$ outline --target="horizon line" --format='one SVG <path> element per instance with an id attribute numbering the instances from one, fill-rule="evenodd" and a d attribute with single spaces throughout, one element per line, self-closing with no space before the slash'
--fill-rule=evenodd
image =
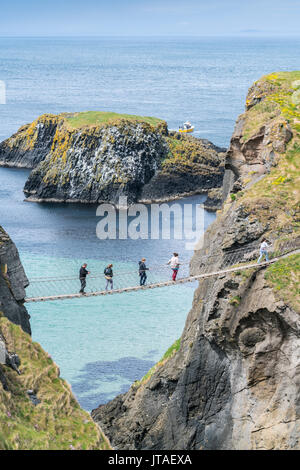
<path id="1" fill-rule="evenodd" d="M 255 32 L 251 33 L 247 32 L 238 32 L 236 33 L 210 34 L 155 34 L 108 34 L 76 34 L 54 34 L 44 35 L 36 34 L 32 35 L 26 34 L 0 34 L 0 38 L 184 38 L 204 38 L 211 37 L 209 38 L 218 37 L 253 37 L 251 38 L 260 37 L 278 37 L 300 37 L 300 33 L 271 33 Z"/>

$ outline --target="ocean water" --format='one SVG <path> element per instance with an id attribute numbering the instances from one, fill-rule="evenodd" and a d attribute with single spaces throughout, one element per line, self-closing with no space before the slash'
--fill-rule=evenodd
<path id="1" fill-rule="evenodd" d="M 300 38 L 212 38 L 0 38 L 0 80 L 6 81 L 7 105 L 0 105 L 0 140 L 9 136 L 25 123 L 30 122 L 41 114 L 90 110 L 108 110 L 116 112 L 160 117 L 166 120 L 170 129 L 177 129 L 182 122 L 188 119 L 195 125 L 195 135 L 208 138 L 218 145 L 227 146 L 237 117 L 243 110 L 247 91 L 250 85 L 264 74 L 280 70 L 290 70 L 299 68 Z"/>
<path id="2" fill-rule="evenodd" d="M 33 339 L 39 342 L 60 367 L 62 377 L 68 380 L 79 402 L 85 409 L 90 410 L 127 390 L 133 381 L 139 379 L 158 361 L 173 342 L 181 335 L 187 314 L 191 306 L 195 287 L 195 283 L 140 292 L 109 296 L 27 304 L 27 308 L 31 317 Z M 38 204 L 24 201 L 22 189 L 30 170 L 0 168 L 0 192 L 1 216 L 0 223 L 8 232 L 18 247 L 27 276 L 33 280 L 38 277 L 59 278 L 66 276 L 77 277 L 80 266 L 86 261 L 92 274 L 103 273 L 104 268 L 110 261 L 114 266 L 115 281 L 126 285 L 138 285 L 137 261 L 145 256 L 148 268 L 154 268 L 148 275 L 150 280 L 161 279 L 156 266 L 166 263 L 174 251 L 180 252 L 181 261 L 188 261 L 193 253 L 186 246 L 186 239 L 175 239 L 172 229 L 181 219 L 171 218 L 171 240 L 143 240 L 100 240 L 96 235 L 96 228 L 100 218 L 95 216 L 97 206 L 78 204 Z M 28 296 L 78 292 L 79 280 L 57 283 L 46 282 L 42 284 L 42 291 L 37 291 L 34 281 L 27 290 Z M 196 196 L 177 202 L 182 208 L 184 204 L 201 204 L 206 197 Z M 203 211 L 204 229 L 216 218 L 214 213 Z M 95 281 L 87 279 L 87 287 L 98 287 Z M 99 290 L 104 288 L 105 280 L 103 275 L 99 281 Z M 171 269 L 162 274 L 171 278 Z M 136 272 L 128 276 L 123 272 Z M 187 270 L 183 267 L 178 276 Z"/>
<path id="3" fill-rule="evenodd" d="M 176 129 L 187 118 L 195 125 L 195 136 L 206 138 L 221 146 L 228 146 L 236 118 L 243 111 L 246 93 L 252 82 L 264 74 L 279 70 L 299 69 L 299 38 L 133 38 L 0 38 L 0 79 L 6 83 L 7 103 L 0 106 L 0 140 L 7 138 L 22 125 L 45 113 L 91 110 L 109 110 L 122 113 L 156 116 L 167 120 L 170 129 Z M 193 297 L 194 285 L 180 285 L 157 290 L 94 298 L 51 302 L 43 304 L 28 304 L 34 340 L 40 342 L 60 366 L 62 376 L 68 380 L 81 405 L 88 411 L 127 390 L 133 381 L 141 378 L 181 334 Z M 178 251 L 184 260 L 189 260 L 193 252 L 186 249 L 186 240 L 99 240 L 96 236 L 96 207 L 77 204 L 40 204 L 24 202 L 22 189 L 29 172 L 25 170 L 0 168 L 0 223 L 9 233 L 18 247 L 28 277 L 57 277 L 77 275 L 79 266 L 87 260 L 90 270 L 100 272 L 108 262 L 113 262 L 115 271 L 136 270 L 137 261 L 144 255 L 150 267 L 164 263 L 173 251 Z M 204 198 L 199 196 L 178 202 L 182 207 L 184 203 L 202 203 Z M 204 211 L 204 226 L 208 227 L 216 215 Z"/>

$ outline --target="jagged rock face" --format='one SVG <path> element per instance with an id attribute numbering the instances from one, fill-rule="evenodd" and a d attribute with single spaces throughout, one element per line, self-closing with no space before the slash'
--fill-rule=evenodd
<path id="1" fill-rule="evenodd" d="M 160 169 L 150 181 L 150 182 L 143 187 L 140 197 L 140 201 L 157 201 L 175 198 L 198 193 L 210 193 L 206 202 L 208 206 L 219 206 L 222 199 L 221 193 L 219 191 L 222 186 L 225 168 L 224 165 L 225 149 L 220 148 L 205 139 L 198 139 L 191 136 L 186 136 L 173 131 L 169 133 L 169 138 L 166 139 L 169 145 L 170 151 L 173 157 L 163 162 Z"/>
<path id="2" fill-rule="evenodd" d="M 166 122 L 157 120 L 159 124 L 153 125 L 138 119 L 134 120 L 119 119 L 104 123 L 74 127 L 70 126 L 71 113 L 58 115 L 44 115 L 29 125 L 23 127 L 9 139 L 0 144 L 0 166 L 20 166 L 34 168 L 25 185 L 24 191 L 29 200 L 36 201 L 78 202 L 93 203 L 105 201 L 117 203 L 120 196 L 127 196 L 129 203 L 139 201 L 148 202 L 169 200 L 188 195 L 207 192 L 221 187 L 224 173 L 224 149 L 218 148 L 205 139 L 197 139 L 174 132 L 168 133 Z M 208 205 L 219 205 L 221 200 L 215 191 L 213 199 L 208 201 Z"/>
<path id="3" fill-rule="evenodd" d="M 246 177 L 254 173 L 261 176 L 269 171 L 272 166 L 276 165 L 277 161 L 276 157 L 276 153 L 284 153 L 286 149 L 286 144 L 292 139 L 292 130 L 288 123 L 284 120 L 277 122 L 269 122 L 268 125 L 264 125 L 253 135 L 246 140 L 244 136 L 244 128 L 245 122 L 242 115 L 237 122 L 235 128 L 227 154 L 226 163 L 226 168 L 231 169 L 235 174 L 237 178 Z"/>
<path id="4" fill-rule="evenodd" d="M 23 300 L 25 296 L 25 288 L 28 284 L 16 247 L 4 230 L 0 226 L 0 420 L 1 424 L 0 437 L 0 450 L 38 450 L 42 449 L 56 450 L 111 449 L 110 445 L 106 438 L 87 412 L 82 410 L 71 391 L 70 386 L 61 378 L 59 369 L 50 356 L 38 343 L 31 341 L 29 316 L 23 304 Z"/>
<path id="5" fill-rule="evenodd" d="M 16 324 L 21 326 L 24 331 L 31 334 L 31 329 L 29 320 L 30 316 L 24 306 L 25 290 L 29 283 L 20 260 L 17 248 L 5 231 L 0 226 L 0 264 L 1 268 L 0 273 L 0 309 L 9 320 Z"/>
<path id="6" fill-rule="evenodd" d="M 300 315 L 284 302 L 276 299 L 273 289 L 266 283 L 263 270 L 250 273 L 248 277 L 242 275 L 224 275 L 220 278 L 202 281 L 194 296 L 193 307 L 188 316 L 182 337 L 180 350 L 165 364 L 158 369 L 149 380 L 137 388 L 133 385 L 127 394 L 116 397 L 113 401 L 94 410 L 92 416 L 99 423 L 115 449 L 285 449 L 300 448 L 299 437 L 299 350 Z M 202 250 L 194 255 L 191 272 L 201 273 L 202 253 L 211 254 L 218 249 L 223 237 L 222 230 L 228 231 L 234 221 L 229 215 L 220 227 L 213 226 Z M 222 256 L 218 259 L 211 258 L 210 270 L 217 270 L 222 267 L 224 260 Z"/>
<path id="7" fill-rule="evenodd" d="M 120 195 L 127 196 L 130 201 L 136 200 L 142 187 L 152 178 L 167 152 L 167 148 L 159 132 L 153 131 L 150 126 L 143 123 L 128 123 L 91 130 L 73 131 L 60 130 L 57 134 L 52 145 L 52 150 L 42 162 L 34 169 L 25 185 L 24 191 L 27 196 L 32 196 L 37 200 L 77 201 L 93 203 L 104 201 L 117 202 Z"/>
<path id="8" fill-rule="evenodd" d="M 261 80 L 253 85 L 249 90 L 246 101 L 246 112 L 240 116 L 237 120 L 226 157 L 226 168 L 232 171 L 242 188 L 249 183 L 252 179 L 260 177 L 269 172 L 272 167 L 277 165 L 280 155 L 286 151 L 287 145 L 293 136 L 292 128 L 289 123 L 289 119 L 282 115 L 280 107 L 275 101 L 268 102 L 269 97 L 276 93 L 277 88 L 274 84 Z"/>
<path id="9" fill-rule="evenodd" d="M 203 279 L 195 293 L 192 310 L 189 312 L 181 339 L 180 349 L 167 360 L 158 365 L 152 374 L 132 386 L 128 392 L 93 410 L 92 416 L 99 423 L 115 449 L 159 449 L 300 449 L 300 417 L 299 413 L 300 393 L 299 355 L 300 318 L 294 297 L 288 291 L 289 286 L 294 289 L 298 279 L 290 261 L 285 265 L 272 264 L 272 268 L 256 268 Z M 249 182 L 245 184 L 239 163 L 231 160 L 232 169 L 239 178 L 240 187 L 226 199 L 223 209 L 200 242 L 191 263 L 191 274 L 223 270 L 231 251 L 241 247 L 257 250 L 263 235 L 267 236 L 276 251 L 279 241 L 297 238 L 298 213 L 296 207 L 299 203 L 295 189 L 300 176 L 294 168 L 295 148 L 299 143 L 296 124 L 292 126 L 293 139 L 290 143 L 292 150 L 287 160 L 285 154 L 276 153 L 276 166 L 266 168 L 264 144 L 253 146 L 251 157 L 246 146 L 239 149 L 245 162 L 256 162 L 264 171 L 258 171 L 258 178 L 248 173 Z M 272 78 L 261 82 L 262 93 L 258 92 L 259 84 L 255 85 L 255 99 L 261 98 L 250 106 L 244 118 L 247 125 L 243 130 L 242 141 L 249 139 L 249 113 L 253 116 L 256 106 L 261 106 L 270 89 L 277 92 L 278 87 Z M 284 109 L 289 105 L 291 75 L 281 73 L 280 78 L 287 81 Z M 280 282 L 270 281 L 269 273 L 273 268 Z M 269 128 L 271 118 L 268 114 L 263 123 L 265 128 Z M 255 121 L 254 134 L 258 125 Z M 286 187 L 280 186 L 286 180 Z"/>
<path id="10" fill-rule="evenodd" d="M 0 166 L 14 167 L 33 168 L 44 159 L 51 149 L 52 143 L 58 127 L 63 121 L 59 116 L 51 115 L 43 115 L 32 123 L 21 127 L 18 132 L 5 141 L 0 143 Z"/>

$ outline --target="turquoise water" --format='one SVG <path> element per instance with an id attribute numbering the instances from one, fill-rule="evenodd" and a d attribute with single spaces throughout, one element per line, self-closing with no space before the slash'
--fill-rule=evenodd
<path id="1" fill-rule="evenodd" d="M 45 304 L 28 304 L 27 308 L 31 316 L 31 324 L 33 332 L 33 339 L 41 343 L 60 367 L 62 375 L 68 381 L 82 406 L 89 410 L 127 390 L 132 382 L 142 377 L 180 335 L 184 325 L 187 312 L 191 305 L 195 285 L 177 286 L 134 293 L 118 294 L 110 296 L 49 302 Z M 21 259 L 26 271 L 35 277 L 43 276 L 46 272 L 53 273 L 59 268 L 60 275 L 74 275 L 80 265 L 80 259 L 53 258 L 25 253 L 21 253 Z M 100 272 L 106 262 L 99 260 L 87 260 L 89 269 Z M 134 263 L 114 263 L 114 272 L 136 269 Z M 28 296 L 34 287 L 34 282 L 28 290 Z M 87 279 L 87 287 L 92 282 Z M 61 292 L 65 292 L 63 284 Z"/>
<path id="2" fill-rule="evenodd" d="M 155 364 L 174 341 L 181 335 L 187 314 L 191 306 L 195 285 L 179 286 L 111 296 L 50 302 L 26 305 L 31 316 L 33 339 L 38 341 L 60 367 L 62 377 L 67 379 L 80 403 L 85 409 L 89 410 L 127 390 L 133 381 L 139 379 Z M 104 268 L 109 262 L 113 262 L 116 286 L 120 276 L 124 286 L 128 280 L 124 273 L 133 271 L 128 283 L 132 285 L 138 285 L 137 261 L 143 256 L 147 258 L 147 265 L 154 270 L 149 272 L 149 280 L 161 278 L 156 266 L 167 262 L 174 250 L 179 251 L 182 260 L 189 260 L 192 252 L 186 249 L 185 240 L 99 240 L 96 236 L 97 220 L 95 206 L 71 204 L 38 204 L 25 202 L 22 189 L 29 170 L 0 168 L 1 225 L 8 231 L 18 247 L 25 270 L 30 279 L 41 277 L 51 278 L 74 277 L 74 280 L 39 284 L 39 292 L 34 282 L 28 287 L 28 296 L 78 292 L 79 288 L 78 271 L 83 262 L 87 262 L 91 275 L 102 274 Z M 98 278 L 87 280 L 87 289 L 103 289 L 105 282 L 103 275 Z M 205 212 L 205 228 L 213 221 L 216 216 L 212 213 Z M 203 196 L 181 200 L 180 204 L 189 201 L 195 203 L 203 201 Z M 164 279 L 171 277 L 168 267 L 163 273 Z M 187 272 L 182 268 L 179 275 Z"/>
<path id="3" fill-rule="evenodd" d="M 221 146 L 228 146 L 236 118 L 243 111 L 246 93 L 250 85 L 262 75 L 278 70 L 298 69 L 300 38 L 66 38 L 0 38 L 0 80 L 5 80 L 7 91 L 7 105 L 0 105 L 0 140 L 8 137 L 22 125 L 33 120 L 41 114 L 90 110 L 108 110 L 123 113 L 156 116 L 167 120 L 170 129 L 177 129 L 182 122 L 188 119 L 195 125 L 195 136 L 206 138 Z M 28 304 L 34 340 L 39 342 L 49 352 L 60 367 L 62 376 L 68 380 L 81 405 L 88 410 L 94 408 L 126 390 L 134 380 L 141 378 L 181 334 L 192 300 L 195 286 L 185 285 L 135 293 L 93 298 L 51 302 L 43 304 Z M 149 266 L 161 264 L 168 260 L 173 251 L 179 252 L 182 259 L 188 260 L 192 253 L 186 249 L 185 240 L 99 240 L 96 236 L 96 206 L 24 203 L 22 189 L 29 172 L 24 170 L 0 168 L 0 223 L 10 234 L 18 248 L 29 277 L 50 277 L 77 276 L 79 266 L 88 259 L 90 271 L 101 272 L 105 264 L 112 261 L 115 271 L 130 270 L 137 266 L 137 261 L 144 255 Z M 214 220 L 215 214 L 205 212 L 205 228 Z M 200 196 L 188 200 L 194 204 L 204 201 Z"/>
<path id="4" fill-rule="evenodd" d="M 192 301 L 193 291 L 191 287 L 178 286 L 135 293 L 130 293 L 114 296 L 52 302 L 48 305 L 30 304 L 29 310 L 33 332 L 33 339 L 39 341 L 61 368 L 61 374 L 72 386 L 73 391 L 84 408 L 90 410 L 114 397 L 119 393 L 126 391 L 134 380 L 140 379 L 161 357 L 166 350 L 180 335 L 184 325 L 187 311 Z"/>

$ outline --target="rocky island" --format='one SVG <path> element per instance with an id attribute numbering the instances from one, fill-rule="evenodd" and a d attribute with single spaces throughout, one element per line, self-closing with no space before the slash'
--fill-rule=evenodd
<path id="1" fill-rule="evenodd" d="M 115 449 L 300 449 L 299 380 L 299 347 L 300 327 L 299 282 L 300 254 L 294 254 L 267 267 L 225 274 L 216 278 L 203 279 L 196 290 L 192 309 L 188 315 L 182 336 L 170 348 L 162 359 L 141 380 L 134 383 L 128 392 L 93 410 L 92 417 L 99 423 Z M 248 93 L 245 113 L 238 118 L 226 159 L 227 174 L 224 181 L 227 197 L 222 210 L 205 234 L 203 246 L 196 250 L 191 263 L 191 273 L 202 273 L 209 267 L 214 272 L 223 267 L 228 251 L 238 248 L 258 247 L 262 237 L 267 237 L 275 253 L 282 244 L 294 243 L 299 248 L 299 198 L 300 118 L 300 71 L 269 74 L 253 84 Z"/>
<path id="2" fill-rule="evenodd" d="M 224 173 L 224 150 L 203 139 L 198 139 L 175 132 L 169 132 L 165 121 L 155 118 L 126 115 L 104 112 L 84 112 L 80 113 L 66 113 L 58 115 L 43 115 L 31 124 L 24 126 L 14 135 L 0 144 L 0 165 L 33 168 L 24 188 L 24 193 L 30 201 L 99 203 L 103 201 L 117 203 L 120 196 L 127 196 L 129 203 L 171 200 L 183 196 L 204 193 L 208 194 L 207 207 L 213 209 L 220 205 L 222 198 L 221 190 Z"/>

